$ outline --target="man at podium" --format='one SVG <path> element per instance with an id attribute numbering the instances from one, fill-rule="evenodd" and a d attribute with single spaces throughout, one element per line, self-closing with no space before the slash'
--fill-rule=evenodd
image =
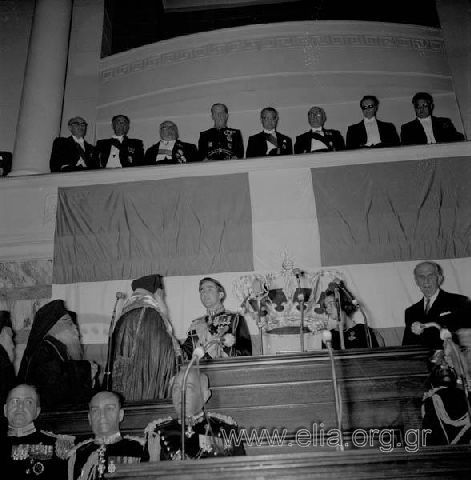
<path id="1" fill-rule="evenodd" d="M 207 310 L 207 314 L 192 321 L 187 338 L 182 346 L 182 350 L 187 357 L 191 358 L 194 348 L 200 345 L 205 351 L 205 358 L 209 359 L 252 355 L 252 346 L 250 334 L 245 320 L 242 315 L 226 310 L 223 303 L 226 297 L 226 292 L 220 281 L 206 276 L 200 281 L 199 290 L 201 302 Z"/>

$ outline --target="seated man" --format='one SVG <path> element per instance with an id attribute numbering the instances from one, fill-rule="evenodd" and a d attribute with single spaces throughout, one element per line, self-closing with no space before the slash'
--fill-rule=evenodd
<path id="1" fill-rule="evenodd" d="M 431 388 L 425 392 L 422 402 L 422 431 L 428 430 L 426 440 L 426 446 L 454 444 L 469 444 L 471 440 L 471 424 L 468 403 L 471 399 L 466 394 L 462 386 L 457 383 L 457 376 L 455 371 L 447 362 L 443 351 L 438 351 L 432 358 L 432 367 L 429 380 Z"/>
<path id="2" fill-rule="evenodd" d="M 433 98 L 428 92 L 418 92 L 413 96 L 412 101 L 416 115 L 416 119 L 401 126 L 401 141 L 403 145 L 424 144 L 431 144 L 461 141 L 465 138 L 461 133 L 457 132 L 452 122 L 449 118 L 441 117 L 436 117 L 432 115 L 434 107 Z"/>
<path id="3" fill-rule="evenodd" d="M 12 152 L 0 151 L 0 176 L 7 176 L 10 171 L 11 171 L 12 161 Z"/>
<path id="4" fill-rule="evenodd" d="M 181 348 L 187 357 L 191 358 L 194 348 L 198 346 L 203 347 L 206 359 L 239 356 L 250 356 L 252 352 L 252 346 L 250 334 L 244 317 L 237 313 L 229 312 L 223 305 L 226 295 L 225 289 L 219 281 L 209 277 L 204 277 L 199 284 L 200 299 L 208 314 L 192 321 L 187 338 Z"/>
<path id="5" fill-rule="evenodd" d="M 199 160 L 196 145 L 184 142 L 179 139 L 179 134 L 177 126 L 174 122 L 167 120 L 160 124 L 159 130 L 160 134 L 160 141 L 153 145 L 146 151 L 144 163 L 148 165 L 178 164 L 195 162 Z"/>
<path id="6" fill-rule="evenodd" d="M 228 117 L 229 117 L 227 105 L 216 103 L 211 108 L 211 115 L 214 122 L 214 127 L 206 131 L 200 133 L 198 145 L 199 154 L 203 161 L 212 160 L 219 160 L 242 159 L 244 154 L 244 149 L 242 137 L 240 130 L 227 127 Z"/>
<path id="7" fill-rule="evenodd" d="M 89 401 L 96 380 L 97 370 L 97 364 L 83 359 L 83 350 L 80 341 L 80 336 L 74 313 L 67 310 L 62 300 L 54 300 L 40 308 L 36 313 L 20 366 L 18 375 L 19 381 L 33 385 L 38 389 L 44 409 L 52 409 L 59 406 L 85 404 Z"/>
<path id="8" fill-rule="evenodd" d="M 344 140 L 340 132 L 336 130 L 323 128 L 327 119 L 325 111 L 321 107 L 313 106 L 308 112 L 308 121 L 311 127 L 311 130 L 296 137 L 294 149 L 295 154 L 317 152 L 339 151 L 345 149 L 345 145 Z"/>
<path id="9" fill-rule="evenodd" d="M 379 101 L 377 97 L 372 95 L 368 95 L 361 98 L 360 105 L 364 117 L 361 122 L 349 126 L 347 131 L 346 142 L 347 149 L 355 149 L 367 147 L 392 147 L 400 145 L 400 140 L 395 126 L 391 123 L 380 121 L 375 117 L 379 107 Z"/>
<path id="10" fill-rule="evenodd" d="M 263 128 L 263 131 L 255 135 L 249 137 L 246 158 L 266 156 L 289 155 L 293 154 L 292 141 L 289 137 L 278 132 L 276 130 L 279 118 L 279 115 L 276 109 L 271 107 L 267 107 L 262 110 L 260 115 Z"/>
<path id="11" fill-rule="evenodd" d="M 112 127 L 114 134 L 111 138 L 96 141 L 94 164 L 99 168 L 116 168 L 138 166 L 143 164 L 144 152 L 144 148 L 142 140 L 129 138 L 127 135 L 130 127 L 130 120 L 128 116 L 120 114 L 112 117 Z"/>
<path id="12" fill-rule="evenodd" d="M 80 171 L 85 169 L 96 168 L 94 161 L 94 147 L 85 140 L 88 125 L 82 117 L 73 117 L 68 122 L 68 127 L 71 133 L 70 137 L 59 137 L 54 140 L 50 160 L 50 168 L 51 172 L 61 172 Z"/>
<path id="13" fill-rule="evenodd" d="M 208 377 L 192 367 L 187 378 L 185 406 L 185 458 L 195 459 L 206 458 L 212 458 L 216 456 L 228 456 L 245 455 L 243 444 L 235 445 L 234 441 L 238 436 L 237 424 L 231 417 L 211 412 L 204 411 L 204 406 L 211 396 L 211 392 L 208 385 Z M 150 461 L 169 460 L 178 460 L 182 459 L 181 440 L 181 393 L 184 374 L 187 369 L 182 369 L 173 380 L 172 395 L 172 402 L 175 409 L 176 418 L 169 417 L 151 422 L 145 430 Z"/>
<path id="14" fill-rule="evenodd" d="M 120 395 L 114 392 L 103 391 L 94 395 L 89 404 L 88 418 L 94 437 L 81 442 L 72 449 L 69 454 L 69 480 L 76 480 L 80 479 L 92 480 L 105 478 L 105 474 L 115 472 L 117 464 L 134 464 L 148 461 L 148 456 L 144 449 L 144 440 L 140 438 L 126 435 L 122 436 L 120 432 L 120 424 L 124 417 L 123 401 Z"/>
<path id="15" fill-rule="evenodd" d="M 0 311 L 0 405 L 4 405 L 8 393 L 14 385 L 16 381 L 16 376 L 14 367 L 15 347 L 13 340 L 13 333 L 10 312 L 6 311 Z"/>
<path id="16" fill-rule="evenodd" d="M 32 385 L 20 384 L 9 392 L 4 408 L 4 413 L 8 423 L 8 433 L 5 448 L 1 454 L 6 458 L 1 467 L 9 473 L 6 478 L 18 480 L 36 478 L 45 480 L 66 478 L 67 472 L 67 456 L 74 443 L 74 437 L 56 434 L 36 429 L 35 422 L 40 413 L 40 401 L 37 391 Z"/>
<path id="17" fill-rule="evenodd" d="M 444 281 L 444 276 L 442 268 L 438 263 L 430 261 L 418 263 L 414 270 L 415 282 L 424 296 L 420 301 L 405 310 L 405 328 L 402 345 L 422 345 L 434 349 L 442 349 L 443 345 L 439 328 L 447 328 L 451 333 L 461 328 L 468 328 L 471 324 L 471 301 L 467 296 L 446 292 L 440 288 Z"/>
<path id="18" fill-rule="evenodd" d="M 128 400 L 151 400 L 167 398 L 168 388 L 170 380 L 176 371 L 177 361 L 177 356 L 181 356 L 180 345 L 173 333 L 172 326 L 168 317 L 168 311 L 163 296 L 163 283 L 161 275 L 148 275 L 133 281 L 132 286 L 133 293 L 129 300 L 124 304 L 120 317 L 117 321 L 112 338 L 111 366 L 113 390 L 124 396 Z"/>

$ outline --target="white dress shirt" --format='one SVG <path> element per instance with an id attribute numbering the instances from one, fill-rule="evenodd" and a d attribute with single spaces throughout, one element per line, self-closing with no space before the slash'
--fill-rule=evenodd
<path id="1" fill-rule="evenodd" d="M 120 151 L 119 150 L 116 146 L 112 145 L 110 151 L 106 168 L 122 168 L 122 167 L 119 156 Z M 123 136 L 119 136 L 113 135 L 112 138 L 118 140 L 121 144 L 123 140 Z"/>
<path id="2" fill-rule="evenodd" d="M 381 139 L 376 119 L 377 118 L 373 117 L 370 119 L 365 118 L 363 119 L 367 135 L 367 141 L 366 146 L 371 146 L 376 145 L 381 143 Z"/>
<path id="3" fill-rule="evenodd" d="M 433 133 L 431 116 L 424 118 L 418 118 L 419 122 L 421 123 L 422 127 L 423 128 L 427 138 L 427 144 L 433 144 L 437 143 Z"/>

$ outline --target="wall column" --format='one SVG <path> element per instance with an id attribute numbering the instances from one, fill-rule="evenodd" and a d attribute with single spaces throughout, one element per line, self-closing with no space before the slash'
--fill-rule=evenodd
<path id="1" fill-rule="evenodd" d="M 34 15 L 29 45 L 19 116 L 18 120 L 13 158 L 13 171 L 11 175 L 23 175 L 43 173 L 49 172 L 49 163 L 52 141 L 59 134 L 63 100 L 73 0 L 37 0 Z"/>
<path id="2" fill-rule="evenodd" d="M 471 5 L 469 0 L 437 0 L 436 4 L 446 48 L 447 56 L 452 74 L 454 88 L 464 127 L 464 133 L 467 139 L 471 141 Z M 438 116 L 441 113 L 436 112 Z"/>

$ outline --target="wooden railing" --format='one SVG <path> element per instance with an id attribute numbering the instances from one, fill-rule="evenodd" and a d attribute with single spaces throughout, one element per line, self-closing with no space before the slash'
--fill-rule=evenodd
<path id="1" fill-rule="evenodd" d="M 146 480 L 156 479 L 163 480 L 230 480 L 234 479 L 255 480 L 272 480 L 276 479 L 291 480 L 326 480 L 335 479 L 362 480 L 385 479 L 426 479 L 430 480 L 467 479 L 471 478 L 471 446 L 455 446 L 453 447 L 429 447 L 420 449 L 416 452 L 408 452 L 403 449 L 394 450 L 388 453 L 375 450 L 359 450 L 344 452 L 309 452 L 297 454 L 266 455 L 254 457 L 230 457 L 190 461 L 144 463 L 139 465 L 119 466 L 116 472 L 106 477 L 115 480 L 121 479 Z"/>
<path id="2" fill-rule="evenodd" d="M 285 433 L 285 440 L 278 445 L 271 445 L 264 439 L 247 448 L 248 454 L 256 454 L 290 452 L 303 450 L 295 445 L 289 445 L 299 429 L 308 429 L 314 436 L 326 433 L 336 425 L 330 362 L 327 352 L 315 352 L 273 356 L 236 358 L 201 362 L 201 370 L 209 376 L 212 393 L 207 409 L 232 416 L 243 430 L 260 432 L 265 428 L 270 432 L 275 428 Z M 348 437 L 354 429 L 388 428 L 394 430 L 394 435 L 400 439 L 406 430 L 420 428 L 420 404 L 427 374 L 426 362 L 429 355 L 427 349 L 411 348 L 383 348 L 371 350 L 353 350 L 336 353 L 336 365 L 343 405 L 343 427 Z M 169 400 L 149 403 L 137 402 L 126 405 L 122 431 L 126 433 L 141 434 L 149 421 L 175 413 Z M 48 427 L 57 432 L 72 433 L 80 436 L 90 434 L 86 410 L 42 413 L 41 419 Z"/>

